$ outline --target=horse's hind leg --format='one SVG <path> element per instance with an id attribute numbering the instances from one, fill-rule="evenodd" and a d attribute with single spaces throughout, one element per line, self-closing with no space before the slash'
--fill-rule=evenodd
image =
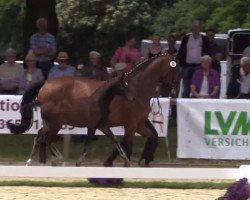
<path id="1" fill-rule="evenodd" d="M 109 159 L 105 161 L 104 165 L 107 166 L 112 166 L 112 163 L 114 159 L 115 159 L 118 154 L 120 154 L 122 158 L 123 158 L 125 162 L 125 166 L 130 166 L 130 161 L 126 153 L 127 152 L 123 150 L 123 146 L 125 145 L 121 145 L 117 138 L 116 138 L 112 132 L 109 128 L 102 128 L 101 131 L 103 131 L 105 135 L 109 137 L 115 144 L 116 148 L 113 152 L 113 153 Z"/>
<path id="2" fill-rule="evenodd" d="M 44 120 L 44 126 L 40 132 L 41 136 L 41 139 L 39 143 L 39 159 L 40 163 L 45 164 L 46 162 L 47 157 L 46 152 L 46 146 L 48 146 L 52 155 L 61 160 L 63 160 L 62 157 L 63 157 L 61 153 L 57 150 L 57 148 L 53 145 L 52 144 L 56 139 L 57 134 L 61 127 L 61 125 L 46 123 Z"/>
<path id="3" fill-rule="evenodd" d="M 41 139 L 41 133 L 42 129 L 41 128 L 38 132 L 38 134 L 34 139 L 32 150 L 30 154 L 30 156 L 26 163 L 26 166 L 29 166 L 30 165 L 35 154 L 37 150 L 40 145 Z"/>
<path id="4" fill-rule="evenodd" d="M 158 134 L 156 130 L 150 121 L 147 119 L 144 124 L 145 125 L 140 126 L 137 132 L 144 136 L 148 138 L 145 144 L 144 149 L 142 153 L 141 157 L 138 163 L 140 166 L 143 159 L 144 161 L 145 159 L 145 166 L 148 167 L 149 167 L 149 163 L 154 159 L 154 155 L 157 147 L 158 145 Z"/>
<path id="5" fill-rule="evenodd" d="M 132 153 L 132 143 L 135 131 L 131 130 L 130 130 L 125 127 L 125 135 L 122 140 L 120 144 L 122 149 L 124 149 L 126 155 L 128 160 L 130 160 L 130 157 Z M 115 148 L 111 154 L 106 160 L 104 163 L 104 166 L 112 166 L 113 164 L 113 162 L 119 154 L 119 152 L 117 148 Z M 130 162 L 126 162 L 125 160 L 125 166 L 130 166 Z"/>
<path id="6" fill-rule="evenodd" d="M 93 140 L 93 137 L 95 133 L 96 129 L 89 129 L 88 127 L 87 136 L 84 142 L 84 146 L 82 155 L 80 156 L 76 163 L 76 166 L 80 166 L 83 162 L 84 161 L 87 154 L 87 152 L 89 148 L 88 148 L 90 144 Z"/>

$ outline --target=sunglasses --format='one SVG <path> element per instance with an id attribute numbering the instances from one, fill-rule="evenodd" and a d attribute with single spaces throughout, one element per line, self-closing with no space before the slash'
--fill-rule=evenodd
<path id="1" fill-rule="evenodd" d="M 68 61 L 66 60 L 58 60 L 58 62 L 65 63 Z"/>

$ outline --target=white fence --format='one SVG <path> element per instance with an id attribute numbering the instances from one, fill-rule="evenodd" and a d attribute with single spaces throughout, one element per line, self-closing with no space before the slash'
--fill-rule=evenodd
<path id="1" fill-rule="evenodd" d="M 135 168 L 113 167 L 60 167 L 38 166 L 0 166 L 0 177 L 32 177 L 65 178 L 129 178 L 152 179 L 238 179 L 244 177 L 250 177 L 250 173 L 249 166 L 243 166 L 240 168 L 166 168 Z"/>

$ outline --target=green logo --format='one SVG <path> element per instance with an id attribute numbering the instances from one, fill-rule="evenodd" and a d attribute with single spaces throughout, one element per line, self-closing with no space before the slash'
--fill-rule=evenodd
<path id="1" fill-rule="evenodd" d="M 250 118 L 248 113 L 246 112 L 230 112 L 228 116 L 224 116 L 221 111 L 210 112 L 212 111 L 207 111 L 205 112 L 205 116 L 204 133 L 207 135 L 237 135 L 241 134 L 244 135 L 248 135 L 250 131 Z M 216 129 L 212 127 L 212 122 L 211 124 L 212 118 L 214 115 L 215 120 L 218 125 L 219 129 Z M 233 130 L 230 132 L 228 131 Z"/>

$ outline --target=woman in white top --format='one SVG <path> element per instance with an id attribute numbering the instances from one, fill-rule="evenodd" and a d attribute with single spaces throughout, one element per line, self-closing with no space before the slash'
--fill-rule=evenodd
<path id="1" fill-rule="evenodd" d="M 35 54 L 31 51 L 26 55 L 25 60 L 27 67 L 27 69 L 25 69 L 24 73 L 20 80 L 19 85 L 19 94 L 23 94 L 30 86 L 31 85 L 45 80 L 44 79 L 41 69 L 38 69 L 36 65 L 37 61 L 37 56 L 36 58 Z"/>
<path id="2" fill-rule="evenodd" d="M 215 70 L 211 69 L 212 59 L 210 56 L 206 55 L 201 57 L 201 68 L 195 72 L 192 78 L 191 89 L 192 96 L 196 98 L 218 98 L 219 95 L 220 79 L 219 73 Z"/>

